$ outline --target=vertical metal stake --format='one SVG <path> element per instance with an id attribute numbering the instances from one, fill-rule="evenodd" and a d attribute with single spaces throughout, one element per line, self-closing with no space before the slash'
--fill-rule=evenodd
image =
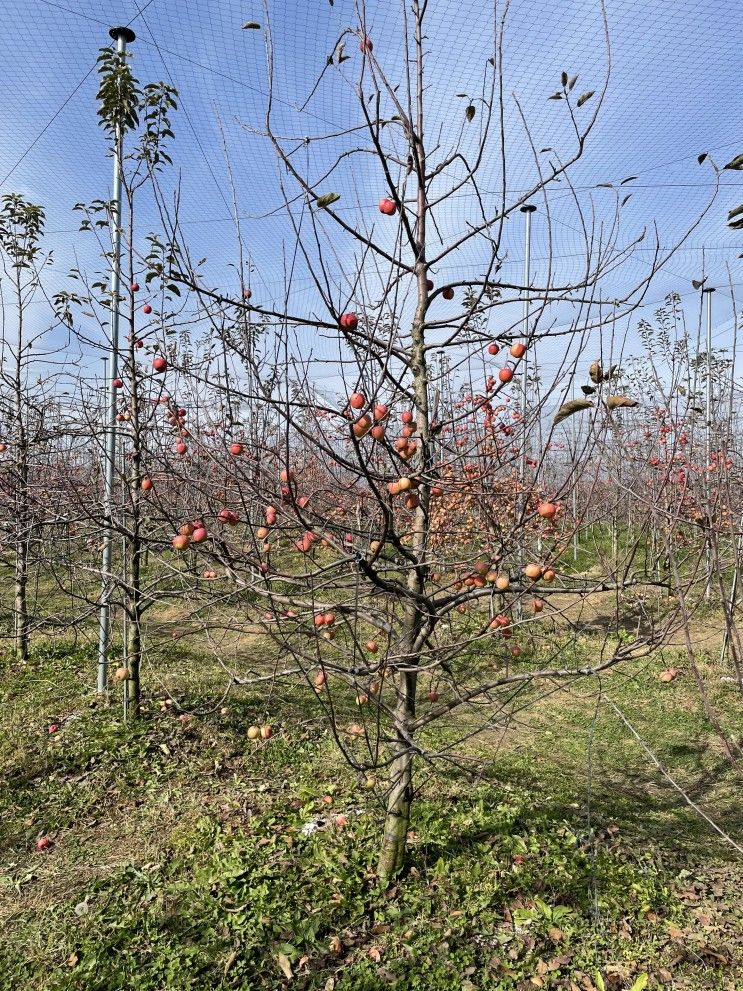
<path id="1" fill-rule="evenodd" d="M 113 226 L 111 284 L 111 334 L 108 369 L 107 394 L 108 400 L 106 412 L 105 433 L 104 496 L 104 533 L 101 569 L 101 593 L 100 597 L 97 690 L 100 695 L 107 691 L 108 653 L 109 649 L 112 548 L 112 517 L 114 483 L 116 464 L 116 391 L 112 384 L 118 375 L 119 339 L 119 303 L 121 252 L 121 164 L 123 137 L 122 130 L 119 124 L 115 136 L 113 178 L 112 221 Z M 135 33 L 126 27 L 115 27 L 108 33 L 116 43 L 119 55 L 125 54 L 127 43 L 135 41 Z"/>
<path id="2" fill-rule="evenodd" d="M 526 514 L 528 503 L 528 494 L 526 488 L 527 462 L 527 433 L 526 429 L 527 415 L 528 359 L 528 350 L 521 359 L 521 411 L 522 441 L 519 464 L 519 518 L 521 522 Z M 524 344 L 529 342 L 529 304 L 531 233 L 531 217 L 536 207 L 532 205 L 523 205 L 520 210 L 525 216 L 524 268 L 523 329 Z M 520 575 L 524 565 L 524 542 L 522 533 L 518 539 L 517 560 Z"/>
<path id="3" fill-rule="evenodd" d="M 705 453 L 706 460 L 705 471 L 706 486 L 705 491 L 709 520 L 706 547 L 705 587 L 704 594 L 708 602 L 711 592 L 712 551 L 711 546 L 711 503 L 712 489 L 710 476 L 712 428 L 712 294 L 715 288 L 704 288 L 703 293 L 707 295 L 706 359 L 706 368 Z"/>

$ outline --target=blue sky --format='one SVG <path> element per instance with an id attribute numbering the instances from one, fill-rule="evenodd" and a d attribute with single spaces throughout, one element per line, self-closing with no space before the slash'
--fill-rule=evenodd
<path id="1" fill-rule="evenodd" d="M 0 49 L 6 92 L 0 112 L 0 193 L 19 191 L 47 206 L 50 245 L 55 248 L 59 276 L 78 260 L 95 265 L 88 243 L 77 236 L 73 203 L 109 195 L 111 166 L 95 116 L 96 58 L 112 23 L 131 23 L 138 36 L 134 46 L 136 74 L 142 82 L 165 78 L 181 92 L 174 157 L 183 192 L 182 216 L 195 257 L 209 256 L 212 279 L 233 286 L 234 237 L 219 120 L 224 129 L 236 182 L 244 234 L 256 267 L 255 290 L 267 299 L 280 292 L 284 220 L 267 216 L 279 203 L 275 157 L 264 141 L 240 125 L 261 126 L 267 84 L 262 32 L 241 30 L 245 20 L 266 21 L 259 0 L 144 0 L 115 3 L 84 0 L 69 5 L 42 0 L 12 0 L 6 6 Z M 644 225 L 657 225 L 662 243 L 670 245 L 711 194 L 711 171 L 695 161 L 699 152 L 712 152 L 720 165 L 743 151 L 743 104 L 739 98 L 743 64 L 743 19 L 734 0 L 700 3 L 608 0 L 613 68 L 603 115 L 574 178 L 586 203 L 593 196 L 599 213 L 608 208 L 614 192 L 595 186 L 637 176 L 626 188 L 634 194 L 625 211 L 626 237 L 636 236 Z M 565 139 L 560 105 L 545 98 L 557 88 L 561 70 L 580 74 L 577 90 L 599 88 L 605 57 L 599 7 L 593 0 L 553 3 L 542 0 L 512 0 L 505 44 L 507 131 L 511 156 L 507 183 L 516 192 L 533 178 L 533 164 L 517 121 L 512 94 L 517 94 L 540 148 Z M 351 43 L 343 81 L 336 70 L 329 72 L 305 114 L 299 116 L 294 108 L 305 99 L 343 27 L 356 23 L 352 0 L 316 0 L 311 5 L 286 2 L 269 5 L 276 55 L 276 127 L 314 135 L 358 121 L 350 85 L 358 72 L 358 53 Z M 460 130 L 463 101 L 455 93 L 476 93 L 492 41 L 493 6 L 430 0 L 428 21 L 430 138 L 452 143 Z M 699 306 L 690 281 L 701 273 L 703 247 L 710 283 L 719 286 L 715 299 L 716 344 L 729 342 L 732 300 L 726 287 L 730 277 L 740 293 L 743 237 L 725 227 L 726 210 L 743 201 L 742 174 L 727 172 L 717 204 L 681 251 L 670 260 L 648 293 L 650 313 L 670 290 L 683 293 L 693 322 Z M 392 78 L 402 79 L 402 7 L 393 0 L 372 0 L 364 9 L 377 56 Z M 570 197 L 556 190 L 553 196 L 555 275 L 567 278 L 580 261 L 581 245 Z M 384 187 L 372 162 L 338 178 L 348 209 L 373 212 Z M 446 234 L 465 228 L 473 202 L 460 196 L 440 214 Z M 521 272 L 522 232 L 519 219 L 506 230 L 507 273 Z M 544 223 L 535 215 L 533 253 L 537 273 L 549 253 Z M 644 276 L 648 253 L 640 251 L 621 274 L 627 284 Z M 477 260 L 465 252 L 453 268 L 442 267 L 440 278 L 461 278 Z M 485 166 L 482 187 L 497 189 L 500 175 L 495 161 Z M 299 276 L 295 305 L 312 304 Z M 543 361 L 557 365 L 560 356 L 543 347 Z M 347 262 L 353 246 L 341 245 Z"/>

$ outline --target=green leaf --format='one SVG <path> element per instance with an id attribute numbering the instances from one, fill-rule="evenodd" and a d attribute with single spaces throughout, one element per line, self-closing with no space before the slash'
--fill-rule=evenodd
<path id="1" fill-rule="evenodd" d="M 602 976 L 600 972 L 597 971 L 595 977 L 595 982 L 597 991 L 606 991 L 605 983 Z"/>
<path id="2" fill-rule="evenodd" d="M 703 153 L 697 156 L 698 165 L 699 164 L 701 164 L 707 159 L 708 155 L 707 153 Z"/>
<path id="3" fill-rule="evenodd" d="M 647 987 L 649 978 L 647 973 L 643 973 L 637 978 L 630 989 L 630 991 L 643 991 Z"/>
<path id="4" fill-rule="evenodd" d="M 545 918 L 551 918 L 551 910 L 549 905 L 537 896 L 534 900 L 536 906 Z"/>
<path id="5" fill-rule="evenodd" d="M 563 95 L 559 91 L 550 96 L 550 97 L 547 98 L 550 100 L 561 100 L 563 99 Z"/>
<path id="6" fill-rule="evenodd" d="M 465 113 L 466 121 L 471 122 L 474 118 L 476 113 L 476 109 L 474 105 L 471 104 L 466 107 Z"/>
<path id="7" fill-rule="evenodd" d="M 587 91 L 580 96 L 577 101 L 577 107 L 582 107 L 595 93 L 595 91 Z"/>
<path id="8" fill-rule="evenodd" d="M 573 75 L 575 76 L 571 77 L 568 83 L 568 90 L 571 92 L 577 82 L 578 78 L 578 75 Z"/>
<path id="9" fill-rule="evenodd" d="M 569 78 L 567 73 L 563 71 L 561 74 L 561 84 L 564 88 L 568 85 Z"/>
<path id="10" fill-rule="evenodd" d="M 339 193 L 325 193 L 317 198 L 316 204 L 320 208 L 325 208 L 336 202 L 341 198 Z"/>
<path id="11" fill-rule="evenodd" d="M 256 30 L 260 30 L 261 26 L 258 22 L 250 21 L 243 24 L 243 29 Z"/>
<path id="12" fill-rule="evenodd" d="M 724 170 L 728 170 L 743 171 L 743 154 L 741 154 L 732 159 L 729 163 L 724 166 Z"/>

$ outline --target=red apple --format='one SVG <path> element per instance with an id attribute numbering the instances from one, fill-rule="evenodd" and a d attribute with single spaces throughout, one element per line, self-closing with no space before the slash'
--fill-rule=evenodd
<path id="1" fill-rule="evenodd" d="M 396 204 L 388 198 L 381 198 L 378 205 L 379 210 L 382 214 L 390 216 L 395 214 L 397 209 Z"/>
<path id="2" fill-rule="evenodd" d="M 132 282 L 130 287 L 132 292 L 136 292 L 139 291 L 140 287 L 138 283 L 136 282 Z"/>
<path id="3" fill-rule="evenodd" d="M 148 477 L 144 477 L 141 482 L 141 489 L 144 491 L 150 491 L 153 487 L 152 480 Z"/>
<path id="4" fill-rule="evenodd" d="M 112 386 L 114 389 L 118 389 L 122 388 L 124 384 L 122 379 L 117 377 L 112 380 Z"/>
<path id="5" fill-rule="evenodd" d="M 503 383 L 510 382 L 513 378 L 514 373 L 512 368 L 506 366 L 506 367 L 500 369 L 498 374 L 499 380 Z"/>
<path id="6" fill-rule="evenodd" d="M 180 551 L 186 550 L 190 544 L 190 538 L 188 535 L 178 533 L 172 540 L 172 545 L 175 550 Z"/>
<path id="7" fill-rule="evenodd" d="M 358 326 L 358 318 L 356 314 L 352 312 L 342 314 L 339 321 L 341 327 L 348 330 L 355 330 Z"/>
<path id="8" fill-rule="evenodd" d="M 234 456 L 240 456 L 243 452 L 243 445 L 239 443 L 235 442 L 230 445 L 229 450 L 230 454 Z"/>
<path id="9" fill-rule="evenodd" d="M 42 851 L 52 846 L 52 840 L 48 837 L 43 836 L 36 839 L 35 846 L 38 851 Z"/>
<path id="10" fill-rule="evenodd" d="M 174 450 L 176 454 L 183 455 L 188 451 L 187 445 L 184 442 L 180 441 L 175 445 Z"/>
<path id="11" fill-rule="evenodd" d="M 525 354 L 526 350 L 526 345 L 520 342 L 516 342 L 511 345 L 510 349 L 510 353 L 514 358 L 519 359 Z"/>
<path id="12" fill-rule="evenodd" d="M 487 350 L 490 355 L 495 356 L 499 353 L 500 349 L 499 345 L 495 342 L 491 342 L 488 347 Z"/>
<path id="13" fill-rule="evenodd" d="M 443 299 L 450 300 L 454 298 L 454 289 L 450 287 L 446 287 L 442 293 Z"/>
<path id="14" fill-rule="evenodd" d="M 349 404 L 353 409 L 358 410 L 362 409 L 366 404 L 366 399 L 363 394 L 358 392 L 354 392 L 350 397 Z"/>
<path id="15" fill-rule="evenodd" d="M 153 361 L 153 370 L 156 372 L 162 372 L 166 370 L 167 366 L 167 360 L 161 356 L 156 356 Z"/>
<path id="16" fill-rule="evenodd" d="M 557 513 L 558 509 L 557 505 L 550 502 L 539 504 L 538 512 L 541 517 L 547 520 L 553 520 Z"/>
<path id="17" fill-rule="evenodd" d="M 192 543 L 197 544 L 204 542 L 207 538 L 208 534 L 206 529 L 202 526 L 199 526 L 194 529 L 191 539 Z"/>
<path id="18" fill-rule="evenodd" d="M 352 431 L 355 437 L 359 439 L 365 436 L 371 426 L 371 417 L 364 415 L 357 420 L 352 426 Z"/>
<path id="19" fill-rule="evenodd" d="M 152 306 L 149 304 L 145 304 L 143 307 L 143 313 L 147 315 L 151 314 L 152 312 Z"/>
<path id="20" fill-rule="evenodd" d="M 373 43 L 371 39 L 367 35 L 360 41 L 360 50 L 364 53 L 370 53 L 373 49 Z"/>

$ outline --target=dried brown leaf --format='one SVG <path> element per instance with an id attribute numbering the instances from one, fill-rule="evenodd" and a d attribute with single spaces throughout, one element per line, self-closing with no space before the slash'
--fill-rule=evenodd
<path id="1" fill-rule="evenodd" d="M 563 421 L 574 414 L 593 407 L 593 403 L 588 400 L 582 399 L 575 399 L 567 402 L 562 405 L 555 416 L 553 422 L 556 425 Z"/>
<path id="2" fill-rule="evenodd" d="M 611 410 L 626 408 L 632 408 L 638 406 L 638 401 L 629 397 L 621 395 L 612 395 L 607 398 L 606 403 L 607 407 Z"/>

